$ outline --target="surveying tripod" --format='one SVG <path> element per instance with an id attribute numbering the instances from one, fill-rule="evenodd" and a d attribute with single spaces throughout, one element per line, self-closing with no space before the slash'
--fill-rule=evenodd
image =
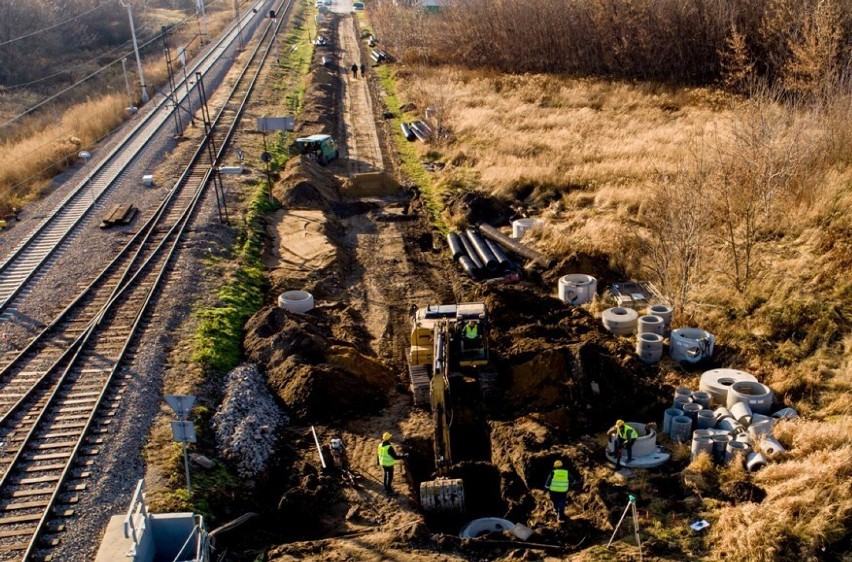
<path id="1" fill-rule="evenodd" d="M 637 545 L 639 549 L 640 562 L 642 562 L 643 558 L 639 533 L 639 524 L 638 515 L 636 507 L 636 499 L 634 495 L 630 494 L 628 497 L 628 503 L 618 523 L 615 528 L 613 533 L 607 545 L 607 549 L 611 545 L 617 533 L 629 510 L 631 510 L 635 537 Z"/>

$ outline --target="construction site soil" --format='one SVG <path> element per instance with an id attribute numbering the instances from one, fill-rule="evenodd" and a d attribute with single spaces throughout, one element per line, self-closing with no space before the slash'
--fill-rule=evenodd
<path id="1" fill-rule="evenodd" d="M 268 560 L 417 560 L 526 559 L 565 555 L 601 541 L 620 514 L 627 492 L 627 481 L 603 462 L 603 443 L 593 438 L 620 416 L 643 421 L 659 417 L 670 391 L 656 370 L 637 362 L 629 341 L 612 338 L 589 312 L 555 300 L 536 278 L 516 285 L 474 285 L 457 272 L 417 193 L 403 191 L 362 199 L 347 196 L 350 146 L 341 143 L 341 160 L 325 168 L 303 158 L 291 159 L 272 192 L 283 208 L 268 219 L 269 248 L 265 258 L 273 288 L 269 301 L 285 290 L 298 289 L 313 293 L 317 307 L 302 315 L 269 305 L 246 324 L 246 358 L 258 364 L 294 423 L 283 431 L 276 460 L 252 495 L 228 507 L 234 516 L 247 507 L 263 514 L 236 533 L 222 535 L 219 546 L 253 561 L 259 552 L 268 552 Z M 445 475 L 465 479 L 467 517 L 423 517 L 417 503 L 419 482 L 434 477 L 432 414 L 412 406 L 406 364 L 412 305 L 484 301 L 489 314 L 493 360 L 503 398 L 486 412 L 482 406 L 455 414 L 475 428 L 458 444 L 466 460 L 453 465 Z M 336 132 L 333 107 L 340 108 L 351 87 L 363 87 L 329 54 L 329 66 L 316 65 L 296 132 Z M 536 529 L 530 543 L 521 544 L 500 533 L 474 541 L 457 538 L 458 530 L 470 517 L 501 516 Z M 556 458 L 564 461 L 573 480 L 568 522 L 558 526 L 543 484 Z M 389 430 L 397 447 L 410 455 L 395 479 L 398 496 L 383 495 L 375 449 L 384 432 Z M 511 211 L 504 203 L 466 198 L 456 203 L 474 221 L 505 221 Z M 330 438 L 342 438 L 355 480 L 350 480 L 335 466 L 322 467 L 312 428 L 328 462 Z M 353 40 L 357 31 L 350 16 L 334 16 L 326 33 L 335 42 Z M 356 108 L 346 112 L 343 127 L 374 127 L 381 109 L 374 106 L 371 115 Z M 676 511 L 684 495 L 677 485 L 667 496 Z M 671 478 L 646 477 L 647 487 L 670 485 Z M 365 141 L 347 134 L 348 143 Z M 645 547 L 654 555 L 653 540 Z M 591 258 L 573 256 L 584 263 Z"/>

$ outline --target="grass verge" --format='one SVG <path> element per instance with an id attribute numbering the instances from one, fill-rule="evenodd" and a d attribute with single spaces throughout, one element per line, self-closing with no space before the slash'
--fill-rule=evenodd
<path id="1" fill-rule="evenodd" d="M 271 185 L 264 178 L 253 185 L 247 198 L 243 219 L 228 262 L 211 265 L 210 277 L 222 277 L 216 296 L 194 310 L 195 326 L 187 325 L 183 333 L 193 344 L 188 353 L 175 352 L 170 359 L 172 370 L 182 374 L 166 381 L 166 392 L 199 395 L 200 401 L 193 411 L 198 440 L 191 450 L 216 459 L 216 447 L 211 420 L 222 397 L 222 377 L 243 360 L 243 324 L 263 305 L 267 282 L 261 257 L 265 236 L 264 215 L 278 208 L 270 197 Z M 193 490 L 190 495 L 185 486 L 181 447 L 171 441 L 167 415 L 159 415 L 144 451 L 149 473 L 159 476 L 159 485 L 149 490 L 151 509 L 166 511 L 192 511 L 204 514 L 211 521 L 229 511 L 245 492 L 245 486 L 225 462 L 217 459 L 214 469 L 192 470 Z M 298 4 L 285 41 L 287 46 L 275 71 L 277 98 L 290 107 L 300 108 L 312 57 L 312 39 L 316 29 L 311 1 L 303 0 Z M 281 135 L 270 142 L 269 150 L 272 154 L 272 168 L 275 172 L 288 161 L 286 135 Z"/>
<path id="2" fill-rule="evenodd" d="M 417 120 L 414 114 L 407 116 L 401 109 L 402 105 L 397 92 L 396 79 L 396 69 L 390 65 L 380 65 L 374 69 L 379 78 L 386 95 L 384 102 L 388 111 L 395 116 L 392 121 L 392 137 L 401 157 L 401 163 L 400 167 L 404 175 L 416 185 L 426 204 L 432 224 L 443 233 L 448 232 L 448 227 L 444 219 L 444 205 L 429 173 L 422 166 L 419 154 L 414 143 L 409 142 L 402 133 L 401 122 Z"/>

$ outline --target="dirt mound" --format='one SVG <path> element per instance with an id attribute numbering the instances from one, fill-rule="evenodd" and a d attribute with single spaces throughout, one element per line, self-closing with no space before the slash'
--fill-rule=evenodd
<path id="1" fill-rule="evenodd" d="M 294 127 L 295 136 L 303 136 L 313 134 L 328 134 L 335 136 L 338 130 L 338 117 L 337 108 L 340 107 L 341 81 L 338 71 L 338 62 L 337 49 L 316 49 L 313 64 L 314 69 L 307 78 L 308 86 L 303 97 L 304 104 L 298 115 Z M 326 18 L 329 22 L 328 29 L 323 31 L 323 35 L 331 39 L 332 44 L 338 45 L 336 15 L 326 14 Z M 324 57 L 327 64 L 321 64 Z"/>
<path id="2" fill-rule="evenodd" d="M 486 291 L 485 300 L 490 312 L 492 350 L 502 371 L 505 398 L 503 414 L 511 417 L 535 412 L 540 420 L 569 433 L 576 434 L 604 429 L 619 417 L 647 418 L 661 406 L 663 398 L 659 395 L 662 385 L 656 370 L 641 363 L 634 357 L 631 339 L 614 337 L 604 331 L 597 320 L 581 308 L 567 306 L 557 299 L 521 289 L 495 286 Z"/>
<path id="3" fill-rule="evenodd" d="M 286 209 L 315 209 L 328 210 L 333 202 L 339 201 L 339 182 L 328 170 L 312 160 L 301 157 L 291 159 L 286 165 L 281 178 L 273 187 L 273 195 Z"/>
<path id="4" fill-rule="evenodd" d="M 497 226 L 507 224 L 515 212 L 507 202 L 483 191 L 457 191 L 445 196 L 444 203 L 453 218 L 458 222 L 473 225 L 482 222 Z"/>
<path id="5" fill-rule="evenodd" d="M 334 339 L 332 325 L 336 319 L 333 315 L 325 315 L 317 311 L 304 315 L 288 313 L 278 307 L 267 307 L 254 316 L 247 324 L 246 351 L 251 360 L 263 366 L 268 375 L 269 384 L 294 416 L 303 420 L 313 421 L 344 417 L 349 415 L 374 411 L 386 404 L 386 396 L 395 384 L 394 374 L 380 363 L 365 356 L 349 344 Z"/>
<path id="6" fill-rule="evenodd" d="M 571 273 L 581 273 L 593 276 L 597 279 L 598 287 L 604 287 L 609 286 L 613 283 L 625 280 L 628 276 L 621 268 L 608 254 L 601 252 L 588 253 L 582 252 L 575 252 L 560 261 L 552 268 L 542 274 L 542 281 L 548 286 L 555 287 L 562 276 Z"/>

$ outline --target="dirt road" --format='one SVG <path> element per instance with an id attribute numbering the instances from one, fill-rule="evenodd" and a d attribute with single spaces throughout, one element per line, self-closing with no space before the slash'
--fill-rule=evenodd
<path id="1" fill-rule="evenodd" d="M 332 10 L 339 15 L 338 30 L 340 74 L 342 78 L 342 94 L 340 98 L 342 103 L 343 127 L 345 138 L 345 150 L 341 150 L 341 156 L 348 160 L 348 174 L 383 170 L 384 166 L 373 110 L 373 105 L 367 80 L 362 74 L 360 68 L 368 69 L 371 61 L 362 58 L 355 18 L 351 13 L 351 5 L 346 0 L 336 0 Z M 358 65 L 357 78 L 351 69 L 353 64 Z"/>
<path id="2" fill-rule="evenodd" d="M 400 536 L 402 531 L 417 525 L 421 518 L 410 489 L 405 484 L 404 467 L 398 467 L 395 482 L 399 496 L 385 497 L 375 451 L 383 432 L 390 431 L 399 450 L 404 450 L 403 439 L 430 442 L 432 427 L 429 413 L 412 409 L 410 396 L 404 390 L 407 379 L 406 360 L 410 325 L 408 314 L 410 306 L 455 301 L 446 272 L 432 254 L 432 243 L 423 233 L 430 231 L 418 204 L 410 201 L 411 194 L 400 191 L 382 196 L 344 200 L 334 204 L 334 213 L 325 212 L 325 219 L 339 225 L 341 236 L 333 238 L 341 268 L 340 293 L 334 296 L 358 319 L 358 339 L 369 347 L 360 351 L 378 359 L 398 375 L 399 387 L 391 391 L 383 410 L 347 421 L 317 426 L 321 441 L 327 444 L 332 437 L 340 436 L 346 445 L 352 470 L 361 475 L 359 488 L 344 486 L 337 502 L 322 507 L 321 535 L 330 537 L 361 532 L 358 542 L 324 539 L 305 549 L 306 542 L 282 546 L 278 554 L 284 559 L 386 559 L 386 547 Z M 383 158 L 368 81 L 360 72 L 356 78 L 349 67 L 362 62 L 356 23 L 349 2 L 337 0 L 336 11 L 340 113 L 344 133 L 337 138 L 342 162 L 326 169 L 341 175 L 342 182 L 358 173 L 384 171 Z M 295 268 L 326 254 L 326 239 L 309 234 L 313 223 L 300 211 L 282 211 L 280 219 L 293 225 L 278 224 L 274 235 L 280 248 L 275 257 L 279 268 L 286 268 L 291 279 Z M 316 452 L 310 445 L 297 452 L 303 463 L 315 463 Z"/>

